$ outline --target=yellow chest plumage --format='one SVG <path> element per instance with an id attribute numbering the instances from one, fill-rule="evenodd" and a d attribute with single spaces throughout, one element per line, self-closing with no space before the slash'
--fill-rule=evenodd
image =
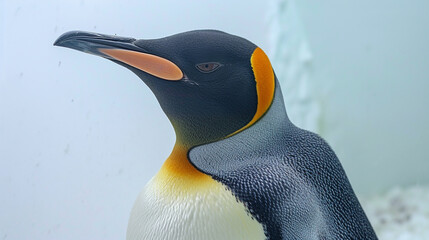
<path id="1" fill-rule="evenodd" d="M 127 231 L 127 240 L 155 239 L 190 240 L 194 239 L 215 240 L 238 240 L 242 239 L 251 240 L 260 240 L 265 239 L 262 225 L 251 217 L 247 212 L 245 206 L 240 202 L 220 183 L 214 180 L 209 176 L 200 172 L 191 165 L 186 157 L 187 149 L 182 146 L 176 145 L 171 155 L 166 161 L 158 174 L 148 183 L 140 194 L 132 210 Z"/>

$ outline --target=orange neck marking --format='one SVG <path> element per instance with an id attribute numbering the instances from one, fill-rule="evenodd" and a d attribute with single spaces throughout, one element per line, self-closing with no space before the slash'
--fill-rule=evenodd
<path id="1" fill-rule="evenodd" d="M 210 176 L 203 173 L 198 170 L 189 162 L 187 154 L 190 148 L 179 143 L 176 143 L 171 154 L 164 163 L 159 173 L 159 175 L 163 176 L 167 176 L 181 179 L 182 180 L 190 180 L 195 181 L 195 179 L 203 180 L 208 178 L 211 179 Z"/>
<path id="2" fill-rule="evenodd" d="M 256 83 L 257 99 L 257 109 L 255 114 L 250 122 L 240 129 L 227 136 L 228 137 L 240 132 L 254 124 L 258 120 L 263 116 L 270 106 L 274 98 L 275 82 L 274 72 L 271 65 L 269 59 L 262 49 L 258 47 L 254 51 L 251 57 L 251 64 L 255 79 Z"/>

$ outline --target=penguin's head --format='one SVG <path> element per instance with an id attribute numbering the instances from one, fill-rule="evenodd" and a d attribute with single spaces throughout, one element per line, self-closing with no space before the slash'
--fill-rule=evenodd
<path id="1" fill-rule="evenodd" d="M 67 32 L 57 39 L 54 45 L 66 47 L 104 57 L 128 68 L 139 76 L 153 92 L 157 98 L 163 110 L 170 120 L 175 130 L 178 142 L 189 146 L 193 146 L 220 140 L 233 135 L 247 128 L 260 119 L 270 106 L 274 96 L 275 80 L 274 73 L 268 58 L 262 50 L 248 40 L 222 32 L 213 30 L 198 30 L 178 34 L 159 39 L 144 40 L 77 31 Z"/>

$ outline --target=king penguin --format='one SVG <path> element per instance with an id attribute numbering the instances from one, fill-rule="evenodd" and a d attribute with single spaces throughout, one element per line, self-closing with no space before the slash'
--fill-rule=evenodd
<path id="1" fill-rule="evenodd" d="M 261 48 L 243 38 L 214 30 L 196 30 L 158 39 L 145 40 L 78 31 L 67 32 L 58 38 L 53 45 L 66 47 L 103 57 L 130 69 L 151 89 L 172 124 L 176 134 L 176 142 L 171 153 L 157 174 L 152 178 L 139 195 L 131 212 L 126 236 L 128 240 L 156 239 L 181 240 L 279 240 L 294 239 L 325 240 L 332 239 L 369 240 L 378 239 L 359 202 L 336 155 L 326 142 L 316 134 L 296 127 L 287 116 L 279 83 L 268 58 Z"/>

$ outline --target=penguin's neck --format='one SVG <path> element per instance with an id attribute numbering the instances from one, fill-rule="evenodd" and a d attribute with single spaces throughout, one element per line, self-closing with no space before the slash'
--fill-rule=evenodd
<path id="1" fill-rule="evenodd" d="M 200 172 L 189 162 L 187 154 L 190 148 L 191 147 L 176 142 L 171 153 L 164 163 L 161 169 L 162 174 L 163 172 L 180 177 L 188 177 L 193 178 L 202 176 Z"/>
<path id="2" fill-rule="evenodd" d="M 219 176 L 220 173 L 231 172 L 233 168 L 245 167 L 248 161 L 241 161 L 238 159 L 258 159 L 262 156 L 269 158 L 272 153 L 284 148 L 285 141 L 292 141 L 290 133 L 295 131 L 296 127 L 289 121 L 284 104 L 280 86 L 277 84 L 276 90 L 272 104 L 268 110 L 257 122 L 240 132 L 222 140 L 194 147 L 188 153 L 192 165 L 199 169 L 203 169 L 204 172 L 211 176 Z"/>
<path id="3" fill-rule="evenodd" d="M 210 176 L 203 173 L 196 169 L 190 162 L 188 158 L 188 153 L 190 146 L 185 145 L 181 143 L 177 141 L 171 153 L 162 166 L 160 170 L 155 177 L 156 181 L 162 189 L 175 189 L 176 192 L 187 192 L 200 189 L 201 188 L 206 188 L 208 183 L 209 185 L 213 180 Z"/>
<path id="4" fill-rule="evenodd" d="M 279 135 L 278 133 L 285 129 L 294 126 L 289 120 L 285 108 L 283 98 L 280 87 L 276 80 L 276 88 L 274 98 L 271 106 L 263 117 L 252 126 L 245 130 L 211 143 L 197 144 L 191 141 L 184 141 L 188 138 L 181 137 L 176 130 L 177 141 L 170 155 L 164 163 L 161 169 L 155 177 L 163 184 L 170 184 L 174 187 L 186 188 L 191 187 L 196 190 L 199 187 L 207 187 L 207 185 L 214 181 L 211 176 L 200 171 L 190 162 L 188 154 L 191 148 L 196 147 L 212 145 L 231 141 L 243 143 L 247 143 L 246 147 L 251 147 L 246 154 L 255 151 L 260 150 L 267 147 L 261 143 L 271 141 Z M 223 147 L 213 152 L 217 154 L 228 148 Z M 231 148 L 232 153 L 237 151 Z M 213 154 L 209 150 L 207 154 Z M 233 146 L 235 144 L 226 144 Z"/>

